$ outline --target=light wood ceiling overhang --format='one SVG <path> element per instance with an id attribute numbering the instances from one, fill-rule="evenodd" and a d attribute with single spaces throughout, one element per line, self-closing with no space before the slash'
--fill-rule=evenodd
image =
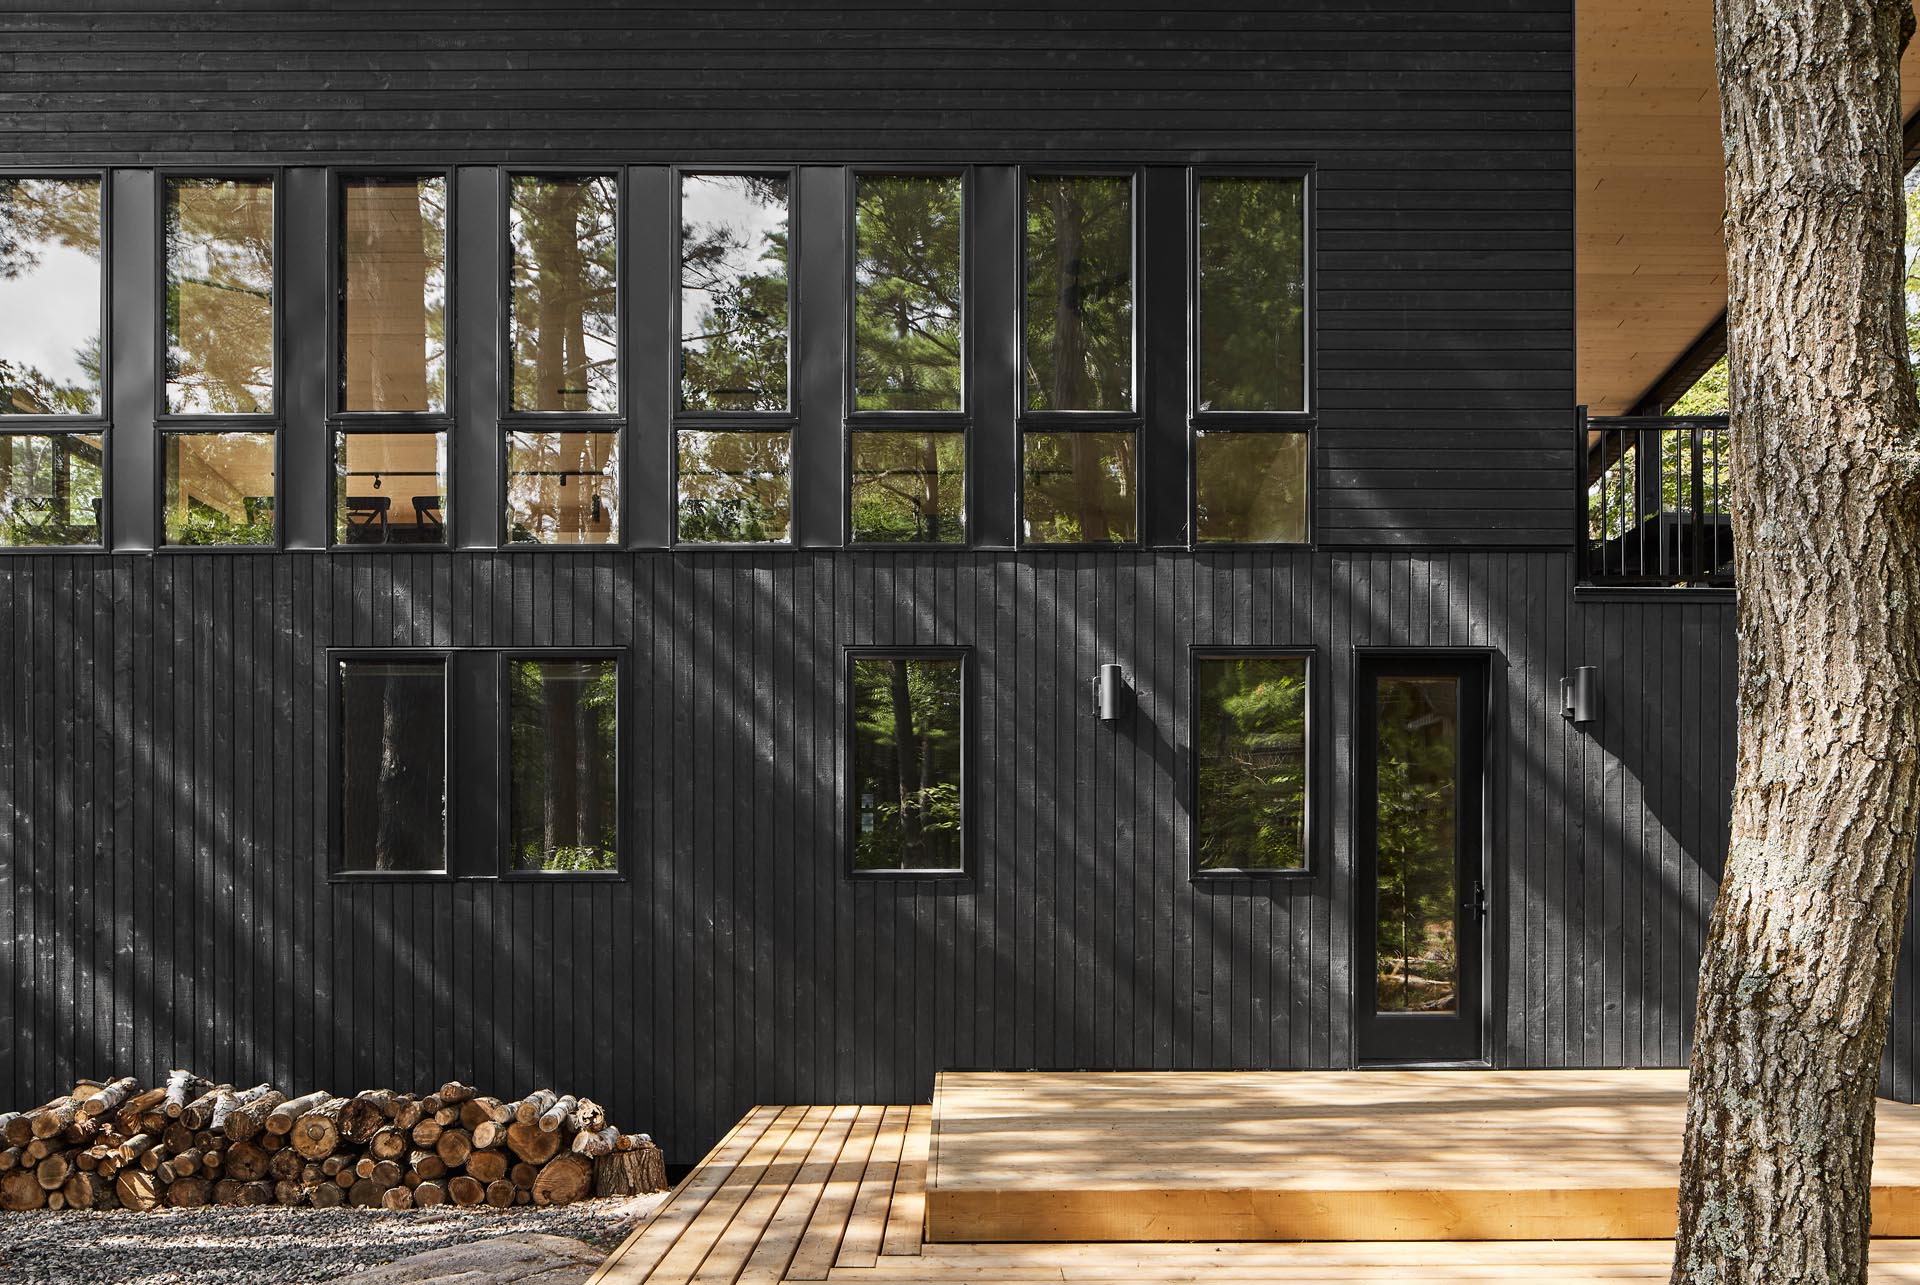
<path id="1" fill-rule="evenodd" d="M 1648 4 L 1633 0 L 1578 0 L 1576 7 L 1576 146 L 1577 398 L 1596 415 L 1625 414 L 1724 312 L 1723 177 L 1710 0 Z M 1903 119 L 1910 119 L 1920 102 L 1920 39 L 1908 48 L 1903 67 Z"/>

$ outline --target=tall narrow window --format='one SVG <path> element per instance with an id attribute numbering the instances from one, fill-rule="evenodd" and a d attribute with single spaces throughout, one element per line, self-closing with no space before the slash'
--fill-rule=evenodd
<path id="1" fill-rule="evenodd" d="M 164 542 L 169 545 L 207 546 L 266 545 L 275 541 L 275 435 L 267 432 L 169 432 L 162 435 Z"/>
<path id="2" fill-rule="evenodd" d="M 347 871 L 433 872 L 447 868 L 447 777 L 448 715 L 446 662 L 436 660 L 340 660 L 337 673 L 337 753 L 339 789 L 340 868 Z"/>
<path id="3" fill-rule="evenodd" d="M 965 747 L 965 657 L 957 654 L 855 654 L 851 661 L 853 742 L 851 793 L 854 872 L 958 873 L 964 869 Z"/>
<path id="4" fill-rule="evenodd" d="M 1129 411 L 1133 409 L 1133 218 L 1131 181 L 1124 177 L 1035 176 L 1028 179 L 1026 196 L 1024 364 L 1027 408 L 1037 411 Z"/>
<path id="5" fill-rule="evenodd" d="M 166 411 L 181 415 L 270 414 L 275 410 L 274 331 L 275 294 L 274 185 L 266 178 L 174 178 L 165 181 L 165 276 Z"/>
<path id="6" fill-rule="evenodd" d="M 509 233 L 511 257 L 509 406 L 513 411 L 614 413 L 619 409 L 617 279 L 617 180 L 611 175 L 514 175 L 510 181 Z"/>
<path id="7" fill-rule="evenodd" d="M 0 433 L 0 547 L 97 545 L 102 543 L 103 503 L 103 438 L 98 434 L 63 432 L 42 434 Z"/>
<path id="8" fill-rule="evenodd" d="M 618 537 L 618 432 L 512 432 L 507 435 L 506 535 L 509 542 L 572 545 L 614 543 Z"/>
<path id="9" fill-rule="evenodd" d="M 1200 872 L 1301 870 L 1306 866 L 1307 804 L 1307 659 L 1303 656 L 1239 656 L 1203 656 L 1197 659 L 1194 718 L 1196 867 Z"/>
<path id="10" fill-rule="evenodd" d="M 854 314 L 854 409 L 861 411 L 959 411 L 962 407 L 963 323 L 962 230 L 964 183 L 960 175 L 860 175 L 856 184 Z"/>
<path id="11" fill-rule="evenodd" d="M 100 179 L 90 177 L 0 177 L 0 415 L 99 415 L 102 410 L 102 208 Z"/>
<path id="12" fill-rule="evenodd" d="M 1267 411 L 1300 412 L 1306 410 L 1306 287 L 1304 179 L 1296 177 L 1202 176 L 1197 183 L 1197 409 L 1204 411 Z"/>
<path id="13" fill-rule="evenodd" d="M 788 177 L 783 174 L 689 174 L 682 177 L 680 193 L 680 406 L 689 411 L 783 411 L 789 406 L 789 282 Z"/>
<path id="14" fill-rule="evenodd" d="M 444 177 L 352 177 L 342 183 L 341 408 L 349 412 L 441 412 L 446 408 L 447 235 L 447 185 Z"/>
<path id="15" fill-rule="evenodd" d="M 617 867 L 617 665 L 612 659 L 509 659 L 510 750 L 510 868 L 552 872 L 611 871 Z"/>

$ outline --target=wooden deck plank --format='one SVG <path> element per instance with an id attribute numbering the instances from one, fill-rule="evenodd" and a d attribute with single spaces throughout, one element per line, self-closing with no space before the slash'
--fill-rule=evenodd
<path id="1" fill-rule="evenodd" d="M 1684 1071 L 1381 1071 L 1377 1072 L 1177 1072 L 947 1073 L 939 1076 L 924 1226 L 928 1242 L 1220 1241 L 1660 1238 L 1672 1235 L 1685 1096 Z M 1920 1108 L 1881 1103 L 1875 1176 L 1875 1234 L 1920 1237 Z"/>
<path id="2" fill-rule="evenodd" d="M 889 1105 L 885 1109 L 880 1129 L 864 1171 L 835 1263 L 839 1267 L 874 1267 L 884 1238 L 907 1131 L 909 1108 Z"/>
<path id="3" fill-rule="evenodd" d="M 673 1194 L 633 1231 L 589 1279 L 588 1285 L 644 1280 L 759 1137 L 771 1126 L 781 1113 L 780 1107 L 759 1106 L 748 1112 L 680 1183 Z"/>
<path id="4" fill-rule="evenodd" d="M 884 1108 L 876 1106 L 860 1106 L 852 1130 L 835 1163 L 788 1270 L 787 1280 L 825 1280 L 836 1258 L 859 1185 L 884 1115 Z"/>
<path id="5" fill-rule="evenodd" d="M 911 1109 L 903 1152 L 881 1251 L 884 1255 L 916 1255 L 922 1252 L 925 1217 L 925 1196 L 931 1143 L 932 1107 L 927 1105 L 916 1105 Z"/>
<path id="6" fill-rule="evenodd" d="M 675 1241 L 650 1269 L 629 1275 L 613 1275 L 610 1282 L 646 1281 L 656 1285 L 688 1285 L 739 1209 L 771 1165 L 778 1152 L 805 1115 L 805 1107 L 785 1107 L 740 1160 L 727 1167 L 723 1178 Z"/>
<path id="7" fill-rule="evenodd" d="M 740 1276 L 740 1285 L 775 1285 L 783 1279 L 850 1135 L 859 1109 L 849 1105 L 832 1107 L 829 1121 L 819 1135 L 810 1154 L 773 1215 Z"/>
<path id="8" fill-rule="evenodd" d="M 808 1107 L 764 1174 L 760 1176 L 692 1278 L 692 1285 L 732 1285 L 738 1278 L 805 1163 L 832 1111 L 828 1106 Z"/>

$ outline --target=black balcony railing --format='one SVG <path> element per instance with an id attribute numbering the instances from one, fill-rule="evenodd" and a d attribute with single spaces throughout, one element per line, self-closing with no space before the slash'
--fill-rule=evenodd
<path id="1" fill-rule="evenodd" d="M 1588 417 L 1581 415 L 1576 446 L 1584 465 L 1580 490 L 1581 580 L 1595 584 L 1666 586 L 1731 586 L 1733 544 L 1728 484 L 1729 438 L 1726 417 Z"/>

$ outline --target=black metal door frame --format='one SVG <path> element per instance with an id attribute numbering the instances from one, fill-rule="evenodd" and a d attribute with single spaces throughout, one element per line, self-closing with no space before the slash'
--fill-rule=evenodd
<path id="1" fill-rule="evenodd" d="M 1485 653 L 1435 649 L 1356 653 L 1353 738 L 1354 796 L 1354 942 L 1353 995 L 1356 1057 L 1360 1064 L 1483 1063 L 1488 1058 L 1490 963 L 1494 941 L 1486 893 L 1491 884 L 1487 843 L 1489 791 L 1487 737 L 1491 660 Z M 1456 797 L 1460 811 L 1456 839 L 1459 993 L 1456 1016 L 1377 1012 L 1375 979 L 1377 868 L 1377 752 L 1378 682 L 1383 677 L 1430 677 L 1457 678 L 1459 755 L 1456 773 Z"/>

